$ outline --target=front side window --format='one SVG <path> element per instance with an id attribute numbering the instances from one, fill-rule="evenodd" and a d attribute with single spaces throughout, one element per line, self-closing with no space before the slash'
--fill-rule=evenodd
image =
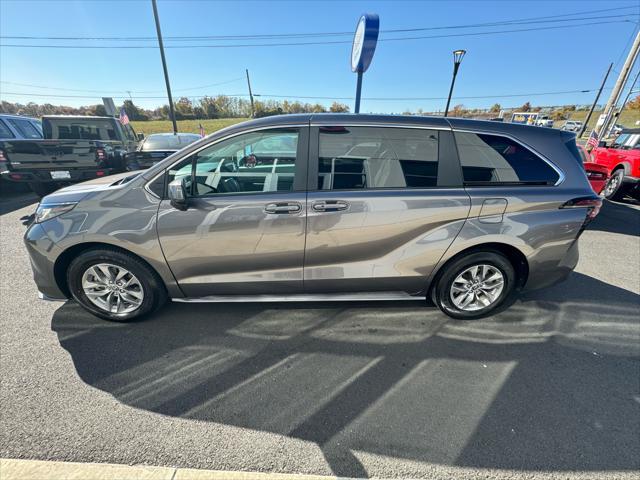
<path id="1" fill-rule="evenodd" d="M 288 191 L 293 190 L 298 138 L 298 129 L 276 129 L 247 133 L 219 142 L 192 155 L 169 171 L 168 183 L 179 178 L 184 179 L 192 196 L 204 196 L 222 194 L 239 194 Z"/>
<path id="2" fill-rule="evenodd" d="M 324 127 L 320 129 L 318 185 L 318 190 L 332 190 L 386 188 L 427 188 L 437 186 L 438 154 L 438 131 L 425 129 L 374 127 Z"/>
<path id="3" fill-rule="evenodd" d="M 455 137 L 463 173 L 465 185 L 520 184 L 543 185 L 553 185 L 559 180 L 559 174 L 546 162 L 537 155 L 522 145 L 506 137 L 479 133 L 456 132 Z"/>
<path id="4" fill-rule="evenodd" d="M 13 134 L 9 128 L 4 122 L 3 120 L 0 120 L 0 139 L 8 139 L 15 138 L 14 134 Z"/>

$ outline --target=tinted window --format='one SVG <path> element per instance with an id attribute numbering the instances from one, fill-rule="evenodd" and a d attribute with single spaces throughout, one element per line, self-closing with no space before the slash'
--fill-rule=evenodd
<path id="1" fill-rule="evenodd" d="M 14 135 L 6 124 L 1 120 L 0 121 L 0 139 L 2 138 L 7 139 L 14 138 Z"/>
<path id="2" fill-rule="evenodd" d="M 115 120 L 95 118 L 54 118 L 50 119 L 44 118 L 43 125 L 45 138 L 52 139 L 74 139 L 97 140 L 119 140 L 115 128 Z"/>
<path id="3" fill-rule="evenodd" d="M 418 188 L 435 187 L 437 183 L 438 155 L 438 132 L 434 130 L 401 128 L 369 127 L 325 127 L 320 129 L 319 156 L 318 189 L 331 190 L 377 188 Z"/>
<path id="4" fill-rule="evenodd" d="M 279 129 L 243 134 L 213 145 L 194 154 L 169 171 L 168 183 L 177 178 L 185 178 L 193 195 L 198 196 L 222 194 L 255 193 L 293 190 L 298 134 L 297 129 Z M 195 165 L 195 183 L 191 186 L 191 176 Z"/>
<path id="5" fill-rule="evenodd" d="M 19 133 L 22 138 L 31 139 L 38 139 L 42 138 L 42 134 L 40 130 L 30 121 L 25 119 L 8 119 L 8 121 Z"/>
<path id="6" fill-rule="evenodd" d="M 465 184 L 489 184 L 512 183 L 541 184 L 555 184 L 559 178 L 558 173 L 548 164 L 538 156 L 522 145 L 506 137 L 492 135 L 471 133 L 463 133 L 457 132 L 455 136 L 464 178 Z"/>

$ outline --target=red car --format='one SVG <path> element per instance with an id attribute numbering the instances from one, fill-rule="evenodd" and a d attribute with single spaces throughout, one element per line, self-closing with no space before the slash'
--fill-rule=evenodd
<path id="1" fill-rule="evenodd" d="M 608 199 L 619 200 L 628 195 L 640 201 L 640 128 L 634 129 L 625 129 L 610 145 L 602 144 L 591 151 L 590 161 L 606 168 L 609 178 L 602 193 L 604 197 Z"/>
<path id="2" fill-rule="evenodd" d="M 590 161 L 590 156 L 583 146 L 579 145 L 577 146 L 582 159 L 584 168 L 591 186 L 593 190 L 596 194 L 600 194 L 604 188 L 609 178 L 609 172 L 607 167 Z"/>

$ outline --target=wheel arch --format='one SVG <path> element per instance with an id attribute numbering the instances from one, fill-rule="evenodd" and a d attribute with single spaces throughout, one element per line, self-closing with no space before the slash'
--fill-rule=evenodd
<path id="1" fill-rule="evenodd" d="M 101 249 L 117 251 L 133 256 L 151 269 L 158 277 L 166 287 L 168 287 L 164 281 L 162 276 L 149 262 L 139 255 L 127 249 L 104 242 L 87 242 L 73 245 L 69 247 L 59 255 L 54 264 L 54 278 L 59 289 L 70 299 L 71 295 L 68 284 L 66 273 L 71 262 L 75 258 L 79 255 L 89 250 L 94 250 Z"/>
<path id="2" fill-rule="evenodd" d="M 505 256 L 513 266 L 516 274 L 517 281 L 516 288 L 520 289 L 526 284 L 529 274 L 529 263 L 524 253 L 516 247 L 505 243 L 495 242 L 490 242 L 471 246 L 457 253 L 436 268 L 431 277 L 432 279 L 427 290 L 427 298 L 430 298 L 432 291 L 442 274 L 450 264 L 458 260 L 458 259 L 471 253 L 484 252 L 496 252 Z"/>

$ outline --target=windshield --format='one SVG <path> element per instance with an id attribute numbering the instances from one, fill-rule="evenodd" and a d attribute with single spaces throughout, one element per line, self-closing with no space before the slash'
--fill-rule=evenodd
<path id="1" fill-rule="evenodd" d="M 613 148 L 626 149 L 630 149 L 640 147 L 639 143 L 640 137 L 640 133 L 634 134 L 627 133 L 623 133 L 618 136 L 615 141 L 611 146 Z"/>
<path id="2" fill-rule="evenodd" d="M 144 142 L 142 149 L 143 151 L 154 150 L 178 150 L 189 144 L 194 142 L 200 138 L 200 136 L 195 134 L 191 135 L 182 135 L 150 135 Z"/>

